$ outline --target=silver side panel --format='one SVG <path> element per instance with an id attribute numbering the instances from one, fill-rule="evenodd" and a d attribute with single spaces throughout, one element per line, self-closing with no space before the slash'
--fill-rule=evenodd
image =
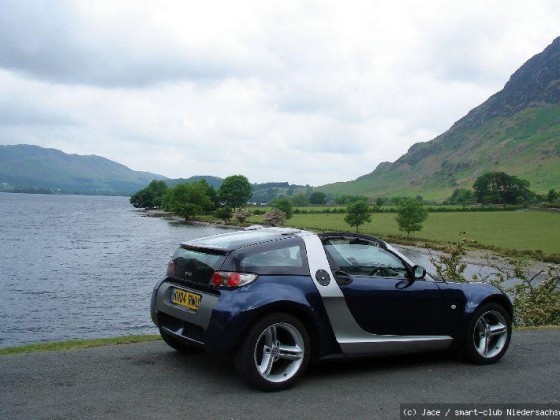
<path id="1" fill-rule="evenodd" d="M 397 336 L 377 335 L 366 332 L 357 324 L 348 307 L 341 289 L 338 285 L 331 270 L 322 244 L 318 236 L 312 233 L 303 231 L 298 234 L 304 241 L 307 253 L 311 276 L 323 300 L 324 305 L 336 338 L 344 354 L 349 356 L 356 355 L 411 352 L 443 349 L 448 347 L 452 342 L 452 338 L 448 336 Z M 329 274 L 331 281 L 326 285 L 320 284 L 315 277 L 318 270 L 324 270 Z"/>

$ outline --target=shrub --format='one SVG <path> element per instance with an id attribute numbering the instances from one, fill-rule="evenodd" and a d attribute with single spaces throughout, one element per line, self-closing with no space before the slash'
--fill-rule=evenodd
<path id="1" fill-rule="evenodd" d="M 232 209 L 228 206 L 224 206 L 219 208 L 214 212 L 215 217 L 219 218 L 220 219 L 226 223 L 230 223 L 229 222 L 233 215 Z"/>
<path id="2" fill-rule="evenodd" d="M 239 208 L 233 213 L 233 217 L 241 223 L 244 223 L 248 217 L 252 216 L 252 212 L 244 208 Z"/>
<path id="3" fill-rule="evenodd" d="M 468 241 L 464 240 L 447 249 L 448 254 L 437 257 L 432 256 L 431 261 L 436 268 L 437 275 L 445 279 L 462 282 L 476 282 L 481 281 L 495 286 L 503 290 L 512 299 L 514 307 L 514 325 L 523 326 L 560 325 L 560 265 L 550 265 L 546 270 L 542 270 L 535 274 L 531 274 L 528 269 L 528 262 L 517 259 L 511 259 L 506 266 L 501 265 L 487 257 L 487 265 L 493 269 L 493 273 L 485 275 L 474 275 L 470 280 L 465 277 L 464 272 L 467 264 L 462 260 L 466 253 L 465 245 Z M 506 283 L 511 284 L 513 280 L 517 282 L 511 286 Z M 544 275 L 544 280 L 538 279 Z"/>
<path id="4" fill-rule="evenodd" d="M 293 213 L 293 206 L 290 200 L 286 199 L 278 199 L 273 201 L 272 206 L 272 207 L 277 209 L 285 213 L 286 219 L 290 219 L 292 217 Z"/>
<path id="5" fill-rule="evenodd" d="M 286 220 L 286 214 L 282 211 L 278 209 L 274 208 L 264 214 L 263 218 L 263 222 L 265 225 L 272 226 L 280 226 L 284 224 Z"/>
<path id="6" fill-rule="evenodd" d="M 467 264 L 462 260 L 466 254 L 465 246 L 465 240 L 463 240 L 453 246 L 446 247 L 446 254 L 442 255 L 437 258 L 431 257 L 431 262 L 435 267 L 437 276 L 442 279 L 459 282 L 469 282 L 463 274 Z"/>

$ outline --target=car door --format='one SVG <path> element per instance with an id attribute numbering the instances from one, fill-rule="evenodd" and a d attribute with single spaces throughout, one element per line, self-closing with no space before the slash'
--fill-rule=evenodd
<path id="1" fill-rule="evenodd" d="M 324 236 L 322 240 L 329 263 L 351 313 L 358 325 L 366 332 L 379 335 L 418 336 L 441 334 L 444 303 L 444 294 L 435 282 L 425 279 L 410 280 L 409 273 L 411 267 L 397 256 L 383 247 L 381 242 L 361 236 L 346 234 L 342 236 Z"/>

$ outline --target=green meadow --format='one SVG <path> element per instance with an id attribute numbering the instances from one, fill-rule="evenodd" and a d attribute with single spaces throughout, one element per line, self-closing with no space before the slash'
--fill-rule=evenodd
<path id="1" fill-rule="evenodd" d="M 472 240 L 486 247 L 492 247 L 510 250 L 541 252 L 545 254 L 560 254 L 560 213 L 537 211 L 495 211 L 491 212 L 431 212 L 421 231 L 411 234 L 411 239 L 417 241 L 427 241 L 445 243 L 456 242 L 462 238 Z M 294 214 L 292 218 L 287 221 L 286 226 L 318 231 L 350 231 L 355 230 L 343 221 L 346 214 Z M 398 230 L 395 213 L 373 213 L 371 222 L 360 227 L 360 232 L 381 237 L 406 237 L 403 233 Z M 251 223 L 262 223 L 262 216 L 254 216 L 247 220 Z"/>

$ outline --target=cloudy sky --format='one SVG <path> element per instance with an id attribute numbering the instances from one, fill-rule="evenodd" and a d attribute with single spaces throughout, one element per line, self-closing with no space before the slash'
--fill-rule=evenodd
<path id="1" fill-rule="evenodd" d="M 148 0 L 66 1 L 0 0 L 0 144 L 34 144 L 79 154 L 96 154 L 124 164 L 133 169 L 158 173 L 169 177 L 244 174 L 253 182 L 283 181 L 315 185 L 350 180 L 372 171 L 381 161 L 394 161 L 414 143 L 429 140 L 446 130 L 458 119 L 500 89 L 516 69 L 560 35 L 560 9 L 556 0 L 473 0 L 265 1 L 182 1 Z"/>

